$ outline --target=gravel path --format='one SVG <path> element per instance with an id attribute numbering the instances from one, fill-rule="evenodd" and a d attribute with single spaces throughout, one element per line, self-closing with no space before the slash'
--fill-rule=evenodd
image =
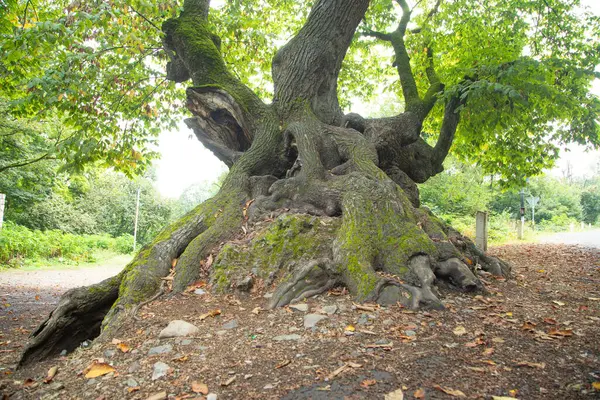
<path id="1" fill-rule="evenodd" d="M 580 245 L 586 247 L 596 248 L 600 248 L 600 230 L 589 230 L 591 231 L 573 232 L 568 232 L 560 233 L 550 236 L 541 238 L 542 243 L 562 244 L 573 245 Z"/>
<path id="2" fill-rule="evenodd" d="M 98 265 L 87 266 L 71 269 L 63 268 L 59 269 L 19 270 L 8 270 L 0 272 L 0 335 L 15 329 L 24 329 L 29 330 L 39 323 L 41 318 L 48 314 L 58 302 L 62 294 L 69 289 L 82 286 L 87 286 L 99 282 L 116 274 L 124 267 L 129 259 L 129 256 L 118 256 Z"/>

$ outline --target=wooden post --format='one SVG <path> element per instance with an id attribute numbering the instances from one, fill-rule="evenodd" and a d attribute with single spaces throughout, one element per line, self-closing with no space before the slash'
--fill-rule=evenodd
<path id="1" fill-rule="evenodd" d="M 478 211 L 476 214 L 476 246 L 480 248 L 483 252 L 487 251 L 488 233 L 488 213 L 486 212 Z"/>
<path id="2" fill-rule="evenodd" d="M 518 221 L 517 232 L 517 236 L 519 240 L 521 240 L 523 239 L 524 227 L 525 224 L 524 217 L 520 217 L 522 218 Z"/>
<path id="3" fill-rule="evenodd" d="M 2 229 L 3 224 L 3 220 L 5 201 L 5 194 L 1 194 L 0 192 L 0 229 Z"/>

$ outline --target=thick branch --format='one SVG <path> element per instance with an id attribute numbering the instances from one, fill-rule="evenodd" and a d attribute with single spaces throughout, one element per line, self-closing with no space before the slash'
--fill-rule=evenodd
<path id="1" fill-rule="evenodd" d="M 401 84 L 407 111 L 413 111 L 420 106 L 421 102 L 416 83 L 410 64 L 410 59 L 405 46 L 404 38 L 408 24 L 411 17 L 411 11 L 405 0 L 397 0 L 403 11 L 401 19 L 396 31 L 391 34 L 392 42 L 396 57 L 395 61 Z"/>
<path id="2" fill-rule="evenodd" d="M 356 29 L 368 7 L 369 0 L 318 0 L 313 7 L 304 26 L 294 38 L 278 51 L 273 61 L 273 77 L 275 88 L 274 102 L 282 115 L 289 114 L 295 107 L 302 106 L 301 99 L 309 103 L 316 116 L 324 123 L 340 125 L 342 116 L 337 97 L 337 79 L 342 62 Z"/>

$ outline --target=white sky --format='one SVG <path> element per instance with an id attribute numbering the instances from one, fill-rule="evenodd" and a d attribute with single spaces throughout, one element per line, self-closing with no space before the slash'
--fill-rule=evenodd
<path id="1" fill-rule="evenodd" d="M 177 198 L 189 185 L 206 181 L 214 181 L 228 168 L 220 161 L 196 139 L 191 130 L 181 121 L 176 130 L 164 132 L 159 136 L 159 146 L 158 150 L 161 154 L 161 158 L 156 161 L 157 173 L 157 181 L 156 185 L 161 194 L 168 197 Z M 590 175 L 597 169 L 600 162 L 600 151 L 586 152 L 583 146 L 574 144 L 568 146 L 569 151 L 561 151 L 561 156 L 553 170 L 548 172 L 552 175 L 559 177 L 563 176 L 569 165 L 573 176 L 583 176 Z M 582 4 L 590 7 L 596 15 L 600 15 L 600 0 L 582 0 Z M 600 81 L 596 79 L 593 92 L 600 97 Z M 353 109 L 361 108 L 359 104 L 354 104 Z"/>

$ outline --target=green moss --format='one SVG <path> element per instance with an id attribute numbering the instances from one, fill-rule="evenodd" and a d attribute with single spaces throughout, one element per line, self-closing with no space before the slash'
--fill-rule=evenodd
<path id="1" fill-rule="evenodd" d="M 240 281 L 251 273 L 262 279 L 267 280 L 282 270 L 283 280 L 287 277 L 285 272 L 292 269 L 292 267 L 319 257 L 330 257 L 332 241 L 339 226 L 339 220 L 334 218 L 321 218 L 303 214 L 287 214 L 279 217 L 261 232 L 249 243 L 228 243 L 222 248 L 213 265 L 211 281 L 216 290 L 225 290 L 233 283 Z"/>

